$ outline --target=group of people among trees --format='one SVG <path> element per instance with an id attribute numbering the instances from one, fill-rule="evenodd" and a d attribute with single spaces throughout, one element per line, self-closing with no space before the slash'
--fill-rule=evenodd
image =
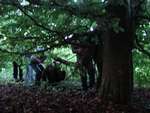
<path id="1" fill-rule="evenodd" d="M 100 49 L 101 45 L 100 46 L 90 42 L 86 43 L 83 41 L 71 39 L 72 40 L 65 40 L 71 44 L 72 52 L 76 54 L 77 59 L 76 66 L 79 71 L 79 74 L 81 79 L 82 89 L 86 91 L 89 89 L 87 88 L 94 88 L 92 87 L 98 88 L 100 84 L 99 82 L 100 82 L 102 66 L 102 60 L 97 54 L 97 49 Z M 43 63 L 46 58 L 47 57 L 38 57 L 34 55 L 30 54 L 25 55 L 28 59 L 30 63 L 27 66 L 26 73 L 24 79 L 27 84 L 32 84 L 33 81 L 37 82 L 35 83 L 40 83 L 39 81 L 43 80 L 44 81 L 48 81 L 49 83 L 58 82 L 65 79 L 66 73 L 67 72 L 63 71 L 55 65 L 50 64 L 45 68 L 43 65 Z M 13 65 L 13 75 L 15 80 L 17 80 L 18 74 L 18 70 L 19 72 L 19 80 L 23 80 L 23 72 L 20 64 L 19 66 L 14 60 Z M 98 77 L 98 79 L 95 78 Z M 96 57 L 98 56 L 98 58 Z"/>
<path id="2" fill-rule="evenodd" d="M 55 65 L 53 65 L 49 64 L 46 68 L 43 66 L 43 62 L 45 59 L 45 57 L 43 57 L 41 58 L 34 55 L 29 54 L 25 57 L 28 57 L 28 59 L 30 62 L 27 66 L 26 71 L 25 78 L 24 76 L 25 84 L 28 85 L 32 85 L 34 84 L 39 85 L 41 80 L 44 81 L 48 81 L 49 83 L 58 82 L 65 79 L 65 75 L 66 75 L 65 71 L 63 71 Z M 19 76 L 22 81 L 23 79 L 23 74 L 22 70 L 16 62 L 14 60 L 13 65 L 13 74 L 15 81 L 17 78 L 18 70 L 19 68 Z M 21 71 L 21 75 L 20 73 Z"/>
<path id="3" fill-rule="evenodd" d="M 72 44 L 72 49 L 73 53 L 75 53 L 77 57 L 77 60 L 76 65 L 79 70 L 81 79 L 82 86 L 83 90 L 87 90 L 89 86 L 91 88 L 95 86 L 96 79 L 95 81 L 96 73 L 96 68 L 94 62 L 94 56 L 95 48 L 94 44 L 91 48 L 91 45 L 83 45 L 79 42 L 76 44 Z M 38 57 L 34 55 L 28 54 L 27 56 L 30 61 L 30 62 L 27 66 L 27 68 L 26 73 L 24 78 L 26 82 L 31 82 L 26 84 L 30 84 L 33 81 L 38 81 L 42 80 L 44 81 L 48 80 L 49 83 L 58 82 L 65 79 L 66 73 L 67 72 L 63 71 L 55 65 L 54 67 L 52 64 L 49 64 L 45 69 L 42 63 L 46 59 L 44 58 L 38 58 Z M 18 74 L 19 76 L 19 80 L 23 80 L 23 71 L 20 64 L 19 66 L 16 61 L 13 61 L 13 76 L 16 81 L 18 80 Z M 87 82 L 89 81 L 89 83 Z M 88 79 L 89 77 L 89 80 Z"/>

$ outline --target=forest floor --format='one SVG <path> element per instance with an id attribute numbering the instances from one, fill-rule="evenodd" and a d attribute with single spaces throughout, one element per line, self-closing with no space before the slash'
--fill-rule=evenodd
<path id="1" fill-rule="evenodd" d="M 143 89 L 145 88 L 139 89 L 135 89 L 133 96 L 133 100 L 132 105 L 126 105 L 126 106 L 114 104 L 110 101 L 106 103 L 101 101 L 100 97 L 98 97 L 94 91 L 95 90 L 91 90 L 85 93 L 78 88 L 69 88 L 69 89 L 62 87 L 55 87 L 47 89 L 36 87 L 26 87 L 22 85 L 6 84 L 8 85 L 0 85 L 0 113 L 150 113 L 150 89 Z"/>

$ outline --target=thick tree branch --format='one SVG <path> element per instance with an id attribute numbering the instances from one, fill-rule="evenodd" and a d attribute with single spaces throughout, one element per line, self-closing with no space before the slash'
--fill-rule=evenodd
<path id="1" fill-rule="evenodd" d="M 61 58 L 59 57 L 55 58 L 54 59 L 54 60 L 63 64 L 68 65 L 75 65 L 75 63 Z"/>
<path id="2" fill-rule="evenodd" d="M 79 33 L 73 33 L 72 36 L 73 34 L 72 38 L 68 38 L 63 40 L 68 44 L 75 45 L 81 47 L 92 47 L 90 46 L 94 47 L 92 46 L 96 44 L 92 43 L 94 44 L 90 44 L 84 43 L 86 44 L 80 43 L 78 43 L 75 41 L 79 39 L 80 41 L 81 36 L 83 38 L 87 36 L 87 37 L 91 38 L 95 37 L 95 36 L 100 34 L 101 31 L 100 31 L 96 29 L 93 31 L 91 31 Z M 99 37 L 100 39 L 100 36 Z M 101 43 L 102 43 L 102 42 L 101 41 Z"/>
<path id="3" fill-rule="evenodd" d="M 22 55 L 23 53 L 15 51 L 13 51 L 5 49 L 0 48 L 0 52 L 5 53 L 11 54 Z"/>
<path id="4" fill-rule="evenodd" d="M 54 44 L 52 45 L 51 46 L 39 51 L 31 51 L 31 49 L 25 50 L 27 52 L 22 52 L 10 50 L 0 48 L 0 50 L 2 53 L 6 53 L 11 54 L 19 55 L 23 56 L 27 54 L 27 53 L 34 54 L 42 53 L 53 49 L 56 47 L 59 47 L 66 44 Z"/>
<path id="5" fill-rule="evenodd" d="M 146 16 L 137 16 L 136 18 L 140 19 L 141 20 L 146 20 L 150 22 L 150 17 Z"/>

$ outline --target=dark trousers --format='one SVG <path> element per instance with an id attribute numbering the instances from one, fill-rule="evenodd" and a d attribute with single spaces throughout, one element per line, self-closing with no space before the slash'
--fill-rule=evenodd
<path id="1" fill-rule="evenodd" d="M 18 75 L 18 71 L 14 71 L 13 76 L 14 79 L 17 79 Z"/>
<path id="2" fill-rule="evenodd" d="M 92 61 L 88 62 L 86 63 L 88 64 L 81 65 L 80 68 L 80 74 L 82 86 L 83 90 L 87 90 L 89 86 L 91 89 L 95 84 L 95 68 L 92 62 Z M 89 84 L 88 82 L 89 79 Z"/>

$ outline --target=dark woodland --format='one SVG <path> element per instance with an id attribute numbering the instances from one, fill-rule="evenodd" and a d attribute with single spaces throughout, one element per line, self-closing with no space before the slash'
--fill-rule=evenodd
<path id="1" fill-rule="evenodd" d="M 0 65 L 0 113 L 150 113 L 150 0 L 0 0 Z"/>

